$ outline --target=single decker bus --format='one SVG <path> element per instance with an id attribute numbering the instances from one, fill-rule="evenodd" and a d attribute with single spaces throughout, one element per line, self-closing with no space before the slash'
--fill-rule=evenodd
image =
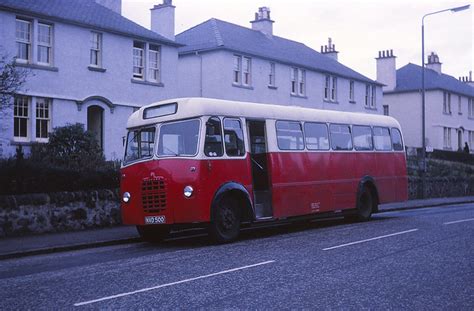
<path id="1" fill-rule="evenodd" d="M 222 243 L 237 239 L 241 227 L 264 222 L 285 221 L 308 218 L 342 216 L 361 221 L 368 220 L 381 203 L 407 201 L 407 176 L 405 152 L 400 124 L 392 117 L 369 114 L 322 110 L 298 107 L 198 98 L 184 98 L 164 101 L 145 106 L 132 114 L 128 120 L 124 159 L 121 171 L 121 211 L 124 224 L 137 225 L 138 232 L 144 240 L 155 241 L 163 238 L 173 229 L 188 227 L 206 227 L 214 241 Z"/>

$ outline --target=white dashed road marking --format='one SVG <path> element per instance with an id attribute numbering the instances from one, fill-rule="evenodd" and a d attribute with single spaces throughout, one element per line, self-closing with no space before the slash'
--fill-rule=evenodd
<path id="1" fill-rule="evenodd" d="M 325 251 L 353 245 L 363 243 L 370 241 L 376 240 L 380 239 L 394 236 L 408 233 L 413 232 L 419 230 L 417 229 L 410 229 L 412 230 L 408 230 L 400 232 L 390 234 L 376 237 L 368 239 L 352 242 L 336 246 L 326 248 L 322 249 Z"/>
<path id="2" fill-rule="evenodd" d="M 474 221 L 474 218 L 469 218 L 471 219 L 466 219 L 454 221 L 442 223 L 445 225 L 447 225 L 459 223 L 463 222 Z"/>
<path id="3" fill-rule="evenodd" d="M 105 297 L 87 301 L 76 303 L 73 305 L 76 307 L 113 299 L 145 292 L 171 286 L 189 282 L 197 280 L 211 277 L 233 272 L 246 269 L 268 264 L 276 262 L 273 260 L 262 262 L 259 263 L 245 266 L 231 269 L 209 274 L 192 278 L 182 280 L 174 282 L 137 290 L 131 292 L 127 292 Z"/>

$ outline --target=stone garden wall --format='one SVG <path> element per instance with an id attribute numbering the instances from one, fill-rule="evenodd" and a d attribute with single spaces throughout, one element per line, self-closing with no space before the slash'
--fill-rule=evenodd
<path id="1" fill-rule="evenodd" d="M 37 233 L 58 232 L 84 229 L 88 228 L 112 226 L 121 224 L 121 220 L 118 190 L 100 190 L 98 191 L 64 192 L 60 192 L 48 194 L 33 194 L 0 196 L 0 237 L 20 235 L 30 233 Z"/>

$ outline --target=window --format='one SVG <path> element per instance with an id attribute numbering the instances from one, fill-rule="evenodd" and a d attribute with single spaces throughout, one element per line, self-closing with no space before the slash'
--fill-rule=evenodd
<path id="1" fill-rule="evenodd" d="M 329 138 L 327 125 L 323 123 L 314 123 L 306 122 L 304 125 L 305 135 L 305 139 L 306 145 L 309 150 L 329 150 Z"/>
<path id="2" fill-rule="evenodd" d="M 149 80 L 155 82 L 159 82 L 160 80 L 160 67 L 159 69 L 160 61 L 160 50 L 159 46 L 151 45 L 149 47 L 149 62 L 148 60 L 149 68 L 148 70 Z"/>
<path id="3" fill-rule="evenodd" d="M 468 135 L 469 141 L 469 146 L 470 150 L 474 150 L 474 131 L 469 131 Z"/>
<path id="4" fill-rule="evenodd" d="M 331 140 L 331 146 L 333 150 L 352 150 L 352 139 L 351 135 L 350 126 L 349 125 L 337 124 L 331 124 L 330 126 Z"/>
<path id="5" fill-rule="evenodd" d="M 14 100 L 14 138 L 20 140 L 26 140 L 29 136 L 29 103 L 30 101 L 28 97 L 24 96 L 16 96 Z"/>
<path id="6" fill-rule="evenodd" d="M 245 150 L 243 136 L 243 132 L 240 120 L 236 119 L 232 119 L 226 118 L 224 121 L 224 138 L 226 154 L 231 157 L 237 156 L 241 156 L 245 155 Z"/>
<path id="7" fill-rule="evenodd" d="M 145 44 L 141 42 L 134 42 L 133 51 L 133 78 L 142 79 L 144 79 L 144 54 Z"/>
<path id="8" fill-rule="evenodd" d="M 205 155 L 209 157 L 219 157 L 223 155 L 222 137 L 221 122 L 218 117 L 210 117 L 206 124 L 206 131 L 204 151 Z"/>
<path id="9" fill-rule="evenodd" d="M 401 151 L 404 150 L 401 133 L 400 132 L 397 128 L 392 128 L 391 133 L 393 150 L 397 151 Z"/>
<path id="10" fill-rule="evenodd" d="M 193 156 L 197 154 L 198 148 L 198 141 L 200 125 L 200 121 L 197 119 L 191 120 L 169 123 L 162 124 L 159 132 L 158 155 L 161 156 Z"/>
<path id="11" fill-rule="evenodd" d="M 328 75 L 325 76 L 324 95 L 324 99 L 327 100 L 334 102 L 337 101 L 337 77 Z"/>
<path id="12" fill-rule="evenodd" d="M 443 130 L 443 135 L 444 133 L 443 140 L 443 148 L 446 149 L 451 149 L 451 128 L 444 127 Z"/>
<path id="13" fill-rule="evenodd" d="M 247 57 L 243 57 L 243 85 L 249 86 L 250 84 L 251 86 L 251 59 Z"/>
<path id="14" fill-rule="evenodd" d="M 48 133 L 50 130 L 50 111 L 51 107 L 50 100 L 45 98 L 37 98 L 36 101 L 36 138 L 39 140 L 48 140 Z"/>
<path id="15" fill-rule="evenodd" d="M 326 75 L 325 78 L 324 95 L 324 99 L 329 100 L 329 96 L 330 82 L 330 76 Z"/>
<path id="16" fill-rule="evenodd" d="M 474 98 L 469 98 L 468 101 L 468 117 L 470 118 L 474 118 Z"/>
<path id="17" fill-rule="evenodd" d="M 448 92 L 444 92 L 443 95 L 443 113 L 447 114 L 451 114 L 451 94 Z"/>
<path id="18" fill-rule="evenodd" d="M 272 63 L 271 61 L 270 65 L 269 80 L 269 84 L 267 85 L 271 86 L 275 86 L 275 63 Z"/>
<path id="19" fill-rule="evenodd" d="M 373 85 L 371 87 L 371 92 L 370 107 L 374 109 L 376 108 L 376 87 L 377 86 Z"/>
<path id="20" fill-rule="evenodd" d="M 389 129 L 384 127 L 374 127 L 373 129 L 374 141 L 375 150 L 382 151 L 387 151 L 392 149 L 392 144 Z"/>
<path id="21" fill-rule="evenodd" d="M 368 150 L 372 150 L 373 148 L 372 131 L 370 127 L 368 126 L 353 126 L 352 128 L 353 134 L 354 148 L 359 151 Z"/>
<path id="22" fill-rule="evenodd" d="M 281 121 L 276 121 L 276 127 L 277 141 L 279 149 L 284 150 L 303 150 L 304 148 L 303 134 L 301 125 L 299 122 Z"/>
<path id="23" fill-rule="evenodd" d="M 458 99 L 458 114 L 461 115 L 462 115 L 462 98 L 459 94 Z"/>
<path id="24" fill-rule="evenodd" d="M 353 102 L 355 101 L 354 88 L 354 81 L 350 81 L 349 84 L 349 99 L 352 103 Z"/>
<path id="25" fill-rule="evenodd" d="M 38 23 L 38 52 L 37 50 L 38 56 L 37 61 L 41 64 L 51 65 L 52 61 L 52 25 L 44 24 L 42 23 Z"/>
<path id="26" fill-rule="evenodd" d="M 369 107 L 370 105 L 370 101 L 369 103 L 370 97 L 369 98 L 370 90 L 370 85 L 366 85 L 365 100 L 365 107 Z"/>
<path id="27" fill-rule="evenodd" d="M 128 132 L 126 148 L 124 162 L 127 163 L 137 160 L 152 157 L 154 148 L 155 140 L 155 128 L 147 128 L 145 129 L 139 129 Z"/>
<path id="28" fill-rule="evenodd" d="M 90 59 L 90 65 L 96 67 L 101 67 L 102 65 L 102 34 L 95 32 L 91 32 L 91 38 Z"/>
<path id="29" fill-rule="evenodd" d="M 240 84 L 241 82 L 241 57 L 237 55 L 234 55 L 234 72 L 233 83 Z"/>
<path id="30" fill-rule="evenodd" d="M 233 80 L 233 84 L 243 85 L 246 86 L 250 86 L 252 82 L 251 71 L 251 58 L 238 55 L 234 55 L 234 61 Z"/>
<path id="31" fill-rule="evenodd" d="M 331 94 L 331 101 L 336 101 L 337 99 L 337 77 L 332 77 L 332 81 Z"/>
<path id="32" fill-rule="evenodd" d="M 20 19 L 16 19 L 16 45 L 17 47 L 16 60 L 22 62 L 29 62 L 31 59 L 31 35 L 32 25 L 31 21 L 24 20 Z"/>
<path id="33" fill-rule="evenodd" d="M 305 70 L 293 67 L 290 72 L 291 76 L 290 78 L 291 82 L 291 93 L 292 95 L 305 96 L 306 86 L 305 87 L 306 81 L 306 72 Z"/>
<path id="34" fill-rule="evenodd" d="M 297 83 L 298 69 L 296 68 L 291 68 L 291 94 L 297 94 Z"/>
<path id="35" fill-rule="evenodd" d="M 383 114 L 387 116 L 389 115 L 389 106 L 387 105 L 383 105 Z"/>

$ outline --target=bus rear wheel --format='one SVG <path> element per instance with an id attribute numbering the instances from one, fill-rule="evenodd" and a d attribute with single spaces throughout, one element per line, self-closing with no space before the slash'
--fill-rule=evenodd
<path id="1" fill-rule="evenodd" d="M 368 221 L 371 217 L 374 205 L 374 198 L 371 190 L 368 186 L 364 186 L 362 191 L 359 196 L 359 198 L 357 204 L 357 220 L 360 221 Z"/>
<path id="2" fill-rule="evenodd" d="M 209 229 L 209 233 L 212 240 L 217 243 L 227 243 L 237 239 L 240 229 L 240 221 L 241 215 L 239 207 L 238 201 L 229 196 L 220 199 L 216 206 L 213 210 L 213 215 L 211 223 Z"/>
<path id="3" fill-rule="evenodd" d="M 170 227 L 166 225 L 147 225 L 143 226 L 141 225 L 136 226 L 136 227 L 139 234 L 143 241 L 154 243 L 160 242 L 166 238 L 169 234 L 170 230 Z"/>

